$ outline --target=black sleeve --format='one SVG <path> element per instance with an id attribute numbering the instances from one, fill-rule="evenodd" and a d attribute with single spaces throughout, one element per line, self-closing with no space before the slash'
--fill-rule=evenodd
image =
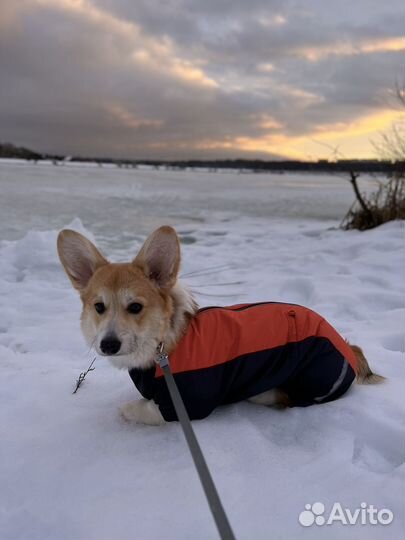
<path id="1" fill-rule="evenodd" d="M 155 367 L 145 370 L 134 368 L 129 370 L 130 377 L 138 390 L 144 398 L 149 400 L 153 399 L 155 391 Z"/>
<path id="2" fill-rule="evenodd" d="M 174 374 L 174 378 L 188 414 L 191 420 L 202 419 L 208 416 L 217 406 L 221 404 L 220 380 L 212 377 L 211 369 L 202 370 Z M 164 376 L 155 379 L 155 392 L 153 399 L 159 407 L 161 413 L 166 421 L 174 421 L 178 420 Z"/>

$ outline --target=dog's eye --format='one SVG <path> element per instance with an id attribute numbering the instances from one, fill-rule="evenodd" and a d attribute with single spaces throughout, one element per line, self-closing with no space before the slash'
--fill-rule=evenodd
<path id="1" fill-rule="evenodd" d="M 95 309 L 99 315 L 105 312 L 106 308 L 104 303 L 102 302 L 98 302 L 94 304 Z"/>
<path id="2" fill-rule="evenodd" d="M 130 304 L 127 307 L 127 311 L 132 314 L 136 314 L 140 312 L 143 308 L 143 305 L 135 302 Z"/>

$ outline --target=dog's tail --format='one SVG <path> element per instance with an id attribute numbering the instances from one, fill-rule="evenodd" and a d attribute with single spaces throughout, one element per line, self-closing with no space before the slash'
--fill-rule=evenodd
<path id="1" fill-rule="evenodd" d="M 386 377 L 373 373 L 363 352 L 361 348 L 355 345 L 349 345 L 356 357 L 357 361 L 357 365 L 356 382 L 359 384 L 378 384 L 383 383 Z"/>

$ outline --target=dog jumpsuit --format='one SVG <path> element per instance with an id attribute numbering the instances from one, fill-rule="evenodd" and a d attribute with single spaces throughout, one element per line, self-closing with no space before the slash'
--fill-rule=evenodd
<path id="1" fill-rule="evenodd" d="M 200 309 L 190 323 L 185 334 L 169 357 L 170 366 L 189 415 L 191 419 L 200 419 L 209 415 L 217 406 L 244 400 L 266 391 L 277 388 L 286 392 L 293 405 L 303 406 L 335 400 L 347 391 L 355 377 L 357 360 L 350 346 L 326 320 L 312 310 L 299 305 L 269 302 L 253 304 L 243 304 L 226 307 L 209 307 Z M 131 378 L 142 395 L 155 401 L 166 421 L 178 420 L 160 366 L 154 366 L 145 370 L 136 368 L 129 371 Z"/>

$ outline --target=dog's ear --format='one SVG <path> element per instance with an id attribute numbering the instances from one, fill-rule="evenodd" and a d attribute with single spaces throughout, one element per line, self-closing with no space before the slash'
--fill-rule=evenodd
<path id="1" fill-rule="evenodd" d="M 108 262 L 91 242 L 82 235 L 72 230 L 66 229 L 59 233 L 57 241 L 57 246 L 59 257 L 66 272 L 73 285 L 77 290 L 81 291 L 85 288 L 96 269 L 108 263 Z"/>
<path id="2" fill-rule="evenodd" d="M 175 230 L 169 226 L 162 226 L 151 234 L 147 239 L 132 264 L 134 264 L 142 269 L 147 277 L 156 283 L 161 289 L 170 289 L 175 284 L 179 270 L 180 264 L 180 245 L 178 237 Z"/>

